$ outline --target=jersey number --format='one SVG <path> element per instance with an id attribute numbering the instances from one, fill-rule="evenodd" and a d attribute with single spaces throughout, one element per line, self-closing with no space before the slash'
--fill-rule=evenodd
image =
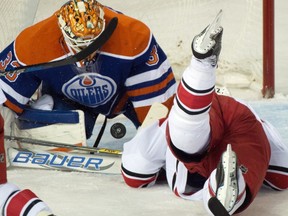
<path id="1" fill-rule="evenodd" d="M 150 54 L 150 55 L 149 59 L 146 64 L 150 66 L 156 65 L 159 61 L 159 58 L 157 50 L 156 45 L 154 45 Z"/>

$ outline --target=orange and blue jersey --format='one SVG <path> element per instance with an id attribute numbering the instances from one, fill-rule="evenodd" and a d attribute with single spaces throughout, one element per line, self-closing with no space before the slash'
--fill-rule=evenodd
<path id="1" fill-rule="evenodd" d="M 80 63 L 31 72 L 10 74 L 0 79 L 0 87 L 3 91 L 7 99 L 5 105 L 20 114 L 41 84 L 42 93 L 50 94 L 54 98 L 60 98 L 82 106 L 84 110 L 94 113 L 112 117 L 121 113 L 125 113 L 139 126 L 143 121 L 151 105 L 155 102 L 160 102 L 171 108 L 176 88 L 176 82 L 169 62 L 166 55 L 157 42 L 149 28 L 142 22 L 115 11 L 104 6 L 105 20 L 108 24 L 113 17 L 118 17 L 118 25 L 110 38 L 97 52 L 95 59 L 87 64 Z M 0 55 L 0 70 L 8 70 L 23 65 L 29 65 L 62 59 L 73 54 L 73 50 L 66 46 L 55 14 L 50 17 L 22 31 L 17 37 Z M 128 111 L 136 113 L 136 118 L 132 118 Z"/>

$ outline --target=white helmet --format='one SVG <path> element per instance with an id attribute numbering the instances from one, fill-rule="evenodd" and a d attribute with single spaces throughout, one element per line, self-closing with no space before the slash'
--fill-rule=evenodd
<path id="1" fill-rule="evenodd" d="M 71 0 L 65 4 L 61 7 L 57 14 L 58 20 L 59 25 L 62 32 L 67 45 L 74 49 L 75 51 L 80 52 L 81 48 L 86 47 L 104 31 L 105 25 L 103 6 L 95 0 Z"/>

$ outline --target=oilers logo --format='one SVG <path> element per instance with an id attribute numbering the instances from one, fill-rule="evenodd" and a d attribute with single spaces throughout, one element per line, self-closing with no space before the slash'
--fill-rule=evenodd
<path id="1" fill-rule="evenodd" d="M 62 91 L 68 98 L 81 104 L 90 107 L 96 107 L 104 104 L 115 94 L 116 90 L 116 84 L 113 79 L 109 77 L 103 76 L 99 74 L 91 73 L 84 73 L 74 77 L 63 85 Z"/>

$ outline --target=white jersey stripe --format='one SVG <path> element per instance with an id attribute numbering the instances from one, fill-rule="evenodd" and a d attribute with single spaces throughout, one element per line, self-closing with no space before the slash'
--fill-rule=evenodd
<path id="1" fill-rule="evenodd" d="M 136 75 L 131 77 L 127 79 L 125 84 L 129 87 L 129 86 L 133 86 L 133 85 L 148 81 L 151 81 L 160 78 L 163 74 L 167 73 L 170 66 L 168 59 L 166 59 L 161 65 L 160 67 L 154 70 L 147 71 L 147 72 Z"/>
<path id="2" fill-rule="evenodd" d="M 2 80 L 0 80 L 0 88 L 6 93 L 12 97 L 18 102 L 23 105 L 27 104 L 27 103 L 29 100 L 29 98 L 23 96 L 18 93 L 12 88 L 8 85 Z"/>

